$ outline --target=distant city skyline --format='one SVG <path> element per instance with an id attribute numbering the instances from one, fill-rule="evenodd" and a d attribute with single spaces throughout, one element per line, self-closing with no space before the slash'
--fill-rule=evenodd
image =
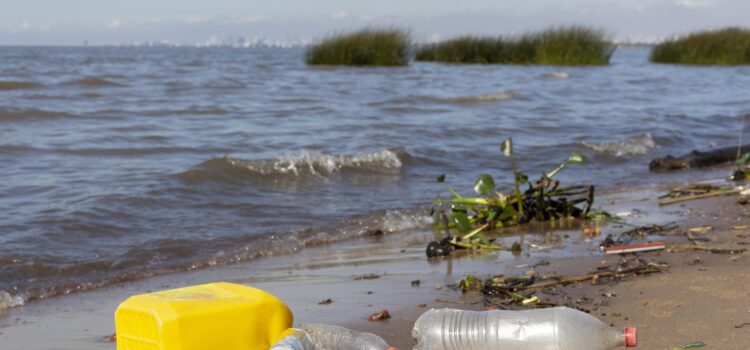
<path id="1" fill-rule="evenodd" d="M 306 44 L 331 33 L 366 27 L 398 27 L 408 29 L 417 41 L 431 41 L 466 34 L 492 35 L 513 34 L 557 25 L 578 24 L 600 27 L 608 31 L 615 39 L 648 42 L 691 31 L 729 26 L 750 26 L 750 0 L 570 0 L 566 1 L 538 0 L 523 4 L 516 1 L 478 0 L 459 4 L 442 0 L 382 1 L 365 3 L 343 0 L 277 0 L 273 2 L 227 0 L 200 1 L 190 0 L 137 0 L 123 1 L 65 0 L 27 0 L 21 3 L 0 0 L 3 10 L 0 14 L 0 45 L 55 45 L 164 43 L 186 45 L 220 43 L 247 44 L 261 42 L 289 45 Z"/>

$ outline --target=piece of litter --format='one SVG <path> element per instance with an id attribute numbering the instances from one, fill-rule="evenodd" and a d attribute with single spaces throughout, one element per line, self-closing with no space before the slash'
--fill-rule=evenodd
<path id="1" fill-rule="evenodd" d="M 649 251 L 662 250 L 666 248 L 666 244 L 663 242 L 652 242 L 650 243 L 643 243 L 639 244 L 625 245 L 613 246 L 604 248 L 605 254 L 619 254 L 639 252 L 645 252 Z"/>
<path id="2" fill-rule="evenodd" d="M 391 318 L 391 317 L 387 309 L 384 309 L 379 312 L 372 314 L 368 317 L 368 320 L 373 321 L 380 321 L 385 320 Z"/>
<path id="3" fill-rule="evenodd" d="M 698 348 L 706 346 L 706 344 L 702 342 L 693 342 L 680 346 L 671 348 L 673 349 L 671 350 L 679 350 L 693 348 Z"/>
<path id="4" fill-rule="evenodd" d="M 376 279 L 380 278 L 380 276 L 374 273 L 370 273 L 366 274 L 363 274 L 356 277 L 355 276 L 355 280 L 369 280 Z"/>
<path id="5" fill-rule="evenodd" d="M 523 305 L 527 305 L 533 303 L 535 303 L 539 301 L 539 299 L 537 296 L 533 296 L 530 298 L 524 299 L 522 302 Z"/>
<path id="6" fill-rule="evenodd" d="M 690 228 L 688 231 L 692 233 L 705 233 L 709 232 L 713 230 L 713 227 L 711 226 L 702 226 L 704 227 L 700 227 Z"/>
<path id="7" fill-rule="evenodd" d="M 589 237 L 596 237 L 600 235 L 601 233 L 601 228 L 599 227 L 583 227 L 583 232 L 584 236 Z"/>

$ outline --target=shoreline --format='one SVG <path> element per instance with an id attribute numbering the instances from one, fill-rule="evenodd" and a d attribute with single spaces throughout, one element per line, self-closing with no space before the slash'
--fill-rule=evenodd
<path id="1" fill-rule="evenodd" d="M 220 280 L 251 285 L 268 291 L 282 299 L 293 311 L 296 325 L 303 323 L 331 323 L 378 334 L 400 349 L 409 349 L 414 345 L 409 334 L 415 318 L 430 308 L 456 308 L 483 309 L 482 296 L 472 292 L 464 293 L 447 287 L 468 273 L 483 277 L 500 274 L 520 275 L 543 259 L 551 263 L 536 270 L 541 273 L 582 274 L 603 265 L 616 263 L 620 256 L 603 256 L 598 251 L 598 242 L 607 234 L 623 230 L 606 225 L 600 237 L 592 239 L 583 236 L 579 227 L 573 224 L 565 228 L 553 228 L 548 225 L 521 226 L 504 232 L 498 240 L 524 240 L 524 252 L 516 257 L 509 252 L 463 253 L 451 258 L 428 261 L 424 254 L 425 243 L 433 237 L 429 230 L 358 238 L 335 244 L 307 248 L 294 255 L 273 256 L 243 263 L 159 276 L 95 290 L 36 301 L 0 314 L 0 341 L 5 349 L 114 349 L 114 344 L 107 339 L 114 331 L 113 316 L 116 306 L 130 295 Z M 670 267 L 666 272 L 650 276 L 630 277 L 612 284 L 593 285 L 586 282 L 559 288 L 572 297 L 583 296 L 597 303 L 593 315 L 616 326 L 635 326 L 640 330 L 639 347 L 647 349 L 667 348 L 694 341 L 704 341 L 710 348 L 747 349 L 750 344 L 750 327 L 727 329 L 730 322 L 737 325 L 750 320 L 750 293 L 742 290 L 750 281 L 747 253 L 739 255 L 722 255 L 703 252 L 665 252 L 636 254 L 647 261 L 666 262 Z M 715 228 L 705 236 L 712 240 L 707 246 L 744 247 L 737 242 L 746 242 L 742 233 L 733 231 L 730 226 L 750 224 L 749 208 L 736 204 L 736 196 L 714 198 L 659 208 L 654 195 L 663 185 L 659 184 L 633 192 L 611 191 L 597 198 L 611 213 L 638 208 L 643 212 L 627 219 L 637 224 L 662 224 L 677 220 L 679 233 L 655 237 L 669 242 L 690 243 L 681 234 L 686 228 L 710 225 Z M 383 322 L 367 322 L 367 315 L 387 308 L 393 317 Z M 377 279 L 355 280 L 363 274 L 377 274 Z M 329 298 L 334 302 L 328 305 L 317 304 Z M 411 287 L 413 280 L 420 280 L 420 287 Z"/>

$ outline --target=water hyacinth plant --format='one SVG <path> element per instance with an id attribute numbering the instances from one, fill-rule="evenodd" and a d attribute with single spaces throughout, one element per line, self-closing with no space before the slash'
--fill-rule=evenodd
<path id="1" fill-rule="evenodd" d="M 353 33 L 337 34 L 326 38 L 316 45 L 312 46 L 307 52 L 306 62 L 311 65 L 335 65 L 358 66 L 403 66 L 408 65 L 410 41 L 408 32 L 397 29 L 364 29 Z"/>
<path id="2" fill-rule="evenodd" d="M 746 29 L 733 27 L 715 31 L 706 31 L 693 33 L 683 37 L 667 40 L 654 47 L 651 53 L 650 60 L 655 63 L 709 65 L 745 65 L 750 64 L 750 30 Z"/>
<path id="3" fill-rule="evenodd" d="M 449 63 L 488 64 L 535 64 L 581 66 L 590 65 L 607 65 L 615 47 L 603 30 L 579 26 L 569 26 L 552 28 L 539 32 L 529 33 L 516 37 L 485 37 L 467 36 L 421 47 L 416 52 L 416 61 L 431 61 Z"/>
<path id="4" fill-rule="evenodd" d="M 742 181 L 750 178 L 750 169 L 748 169 L 748 163 L 750 163 L 750 153 L 746 153 L 737 158 L 735 164 L 736 166 L 732 175 L 731 178 L 734 181 Z"/>
<path id="5" fill-rule="evenodd" d="M 500 146 L 500 152 L 510 159 L 514 178 L 514 191 L 506 195 L 497 190 L 494 178 L 489 174 L 481 174 L 473 186 L 477 197 L 464 197 L 448 185 L 447 189 L 454 197 L 449 199 L 438 198 L 433 212 L 434 216 L 433 228 L 439 232 L 445 232 L 445 236 L 441 241 L 431 242 L 427 251 L 427 256 L 439 256 L 448 255 L 453 247 L 465 248 L 508 249 L 494 244 L 482 233 L 488 231 L 532 221 L 545 221 L 569 217 L 586 218 L 593 203 L 594 187 L 588 185 L 561 187 L 554 177 L 568 165 L 585 163 L 584 156 L 579 152 L 574 152 L 554 170 L 542 174 L 538 181 L 531 183 L 526 175 L 518 171 L 513 153 L 512 139 L 503 140 Z M 527 189 L 522 192 L 521 187 L 525 185 Z M 583 209 L 577 206 L 584 203 Z"/>

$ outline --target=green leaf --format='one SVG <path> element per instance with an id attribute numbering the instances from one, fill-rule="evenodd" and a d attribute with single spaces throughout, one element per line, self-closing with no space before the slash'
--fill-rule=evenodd
<path id="1" fill-rule="evenodd" d="M 496 185 L 494 180 L 491 175 L 487 174 L 482 174 L 475 183 L 474 188 L 475 192 L 481 195 L 485 195 L 494 191 Z"/>
<path id="2" fill-rule="evenodd" d="M 504 222 L 513 217 L 515 213 L 512 206 L 507 206 L 504 208 L 502 213 L 498 219 L 499 220 Z"/>
<path id="3" fill-rule="evenodd" d="M 446 186 L 449 192 L 454 195 L 457 199 L 461 199 L 464 198 L 451 187 L 450 186 Z"/>
<path id="4" fill-rule="evenodd" d="M 583 164 L 586 160 L 584 156 L 581 152 L 577 151 L 573 151 L 570 155 L 567 161 L 567 163 L 572 164 Z"/>
<path id="5" fill-rule="evenodd" d="M 698 341 L 700 342 L 693 342 L 676 347 L 673 347 L 672 350 L 679 350 L 691 348 L 696 348 L 705 347 L 706 345 L 705 343 Z"/>
<path id="6" fill-rule="evenodd" d="M 481 233 L 480 232 L 486 228 L 487 228 L 488 225 L 486 224 L 482 226 L 463 236 L 462 239 L 463 240 L 469 240 L 473 237 L 477 235 L 481 235 Z"/>
<path id="7" fill-rule="evenodd" d="M 454 204 L 459 204 L 471 206 L 478 205 L 488 206 L 493 204 L 491 201 L 485 198 L 466 198 L 460 197 L 462 198 L 458 198 L 447 200 L 441 200 L 438 202 L 446 202 Z"/>
<path id="8" fill-rule="evenodd" d="M 459 280 L 459 288 L 464 291 L 470 290 L 476 287 L 478 287 L 481 281 L 475 276 L 470 274 Z"/>
<path id="9" fill-rule="evenodd" d="M 594 209 L 590 210 L 587 214 L 587 218 L 592 219 L 608 220 L 609 221 L 620 220 L 614 216 L 610 213 L 603 209 L 599 208 L 598 209 Z"/>
<path id="10" fill-rule="evenodd" d="M 556 175 L 565 167 L 567 163 L 565 162 L 564 162 L 556 168 L 551 171 L 545 175 L 548 179 L 550 179 L 554 177 Z"/>
<path id="11" fill-rule="evenodd" d="M 508 138 L 508 139 L 503 140 L 500 145 L 500 150 L 504 155 L 508 157 L 512 157 L 513 155 L 513 151 L 512 138 Z"/>
<path id="12" fill-rule="evenodd" d="M 736 162 L 737 165 L 744 165 L 748 163 L 749 160 L 750 162 L 750 153 L 746 153 L 740 157 Z"/>
<path id="13" fill-rule="evenodd" d="M 490 245 L 491 243 L 489 239 L 484 235 L 480 233 L 471 238 L 471 243 L 475 245 Z"/>
<path id="14" fill-rule="evenodd" d="M 555 176 L 569 164 L 582 164 L 585 162 L 585 158 L 582 153 L 577 151 L 573 151 L 570 155 L 568 159 L 561 164 L 559 166 L 545 175 L 550 179 Z"/>
<path id="15" fill-rule="evenodd" d="M 520 172 L 517 172 L 515 181 L 520 185 L 522 185 L 528 182 L 528 176 Z"/>
<path id="16" fill-rule="evenodd" d="M 466 235 L 472 231 L 472 226 L 466 214 L 461 212 L 454 212 L 453 219 L 459 231 L 462 235 Z"/>

